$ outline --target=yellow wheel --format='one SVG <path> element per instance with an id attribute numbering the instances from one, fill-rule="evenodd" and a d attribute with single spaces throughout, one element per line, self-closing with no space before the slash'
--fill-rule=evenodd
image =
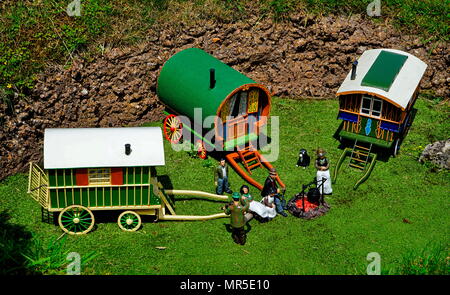
<path id="1" fill-rule="evenodd" d="M 136 212 L 132 211 L 126 211 L 122 213 L 121 213 L 118 218 L 118 224 L 121 229 L 125 231 L 131 231 L 129 232 L 135 231 L 139 229 L 141 225 L 141 217 Z"/>
<path id="2" fill-rule="evenodd" d="M 171 114 L 165 118 L 163 125 L 164 127 L 163 131 L 166 138 L 166 139 L 172 143 L 178 143 L 180 140 L 182 136 L 182 129 L 183 127 L 181 121 L 175 115 Z"/>
<path id="3" fill-rule="evenodd" d="M 79 205 L 73 205 L 64 209 L 59 215 L 58 222 L 63 231 L 69 234 L 74 235 L 80 235 L 88 233 L 93 227 L 95 222 L 94 216 L 92 212 L 87 208 L 83 206 Z"/>

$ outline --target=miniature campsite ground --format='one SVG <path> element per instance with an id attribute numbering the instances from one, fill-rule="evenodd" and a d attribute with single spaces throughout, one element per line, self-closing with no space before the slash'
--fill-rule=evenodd
<path id="1" fill-rule="evenodd" d="M 407 255 L 425 255 L 427 249 L 442 248 L 447 266 L 444 272 L 448 274 L 449 214 L 449 173 L 416 161 L 425 144 L 449 137 L 448 105 L 420 97 L 416 104 L 417 116 L 402 146 L 400 155 L 387 161 L 378 161 L 370 178 L 355 191 L 352 187 L 361 174 L 342 165 L 332 196 L 325 198 L 332 208 L 327 215 L 311 221 L 300 220 L 290 215 L 286 218 L 279 216 L 267 224 L 252 220 L 246 246 L 234 244 L 226 227 L 229 219 L 189 222 L 163 221 L 155 223 L 145 219 L 141 229 L 135 233 L 122 232 L 114 221 L 118 213 L 98 215 L 100 221 L 92 232 L 83 236 L 67 236 L 63 250 L 79 252 L 82 256 L 94 251 L 98 255 L 83 267 L 82 274 L 334 274 L 364 274 L 368 263 L 366 257 L 369 252 L 378 252 L 381 256 L 382 273 L 400 274 Z M 316 171 L 311 166 L 305 170 L 295 167 L 298 150 L 305 147 L 314 159 L 313 150 L 319 147 L 325 148 L 332 163 L 331 174 L 341 153 L 338 141 L 332 137 L 339 123 L 336 119 L 338 104 L 336 100 L 295 100 L 274 98 L 272 114 L 280 118 L 280 157 L 273 163 L 287 187 L 286 198 L 289 199 L 314 177 Z M 62 232 L 58 226 L 42 222 L 40 208 L 26 193 L 28 175 L 16 174 L 0 182 L 0 211 L 10 214 L 9 226 L 14 227 L 18 244 L 23 244 L 23 239 L 31 239 L 26 233 L 33 233 L 44 245 L 60 236 Z M 162 181 L 176 189 L 214 191 L 212 167 L 204 167 L 204 161 L 190 157 L 187 152 L 174 152 L 166 140 L 165 145 L 166 165 L 157 169 Z M 203 200 L 183 199 L 176 197 L 176 213 L 203 215 L 217 213 L 223 203 Z M 232 189 L 237 190 L 244 182 L 234 171 L 230 174 Z M 262 169 L 254 173 L 261 182 L 265 174 Z M 252 194 L 259 200 L 259 193 L 252 187 Z M 162 126 L 161 122 L 154 122 L 147 125 Z M 167 247 L 161 251 L 155 247 Z"/>

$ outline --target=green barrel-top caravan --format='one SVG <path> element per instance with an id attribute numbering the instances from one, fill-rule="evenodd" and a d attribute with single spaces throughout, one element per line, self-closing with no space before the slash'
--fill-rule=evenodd
<path id="1" fill-rule="evenodd" d="M 190 48 L 178 52 L 165 62 L 158 79 L 157 92 L 159 98 L 166 106 L 166 117 L 163 124 L 164 136 L 173 144 L 179 143 L 183 136 L 193 135 L 193 140 L 189 136 L 189 140 L 194 145 L 200 158 L 205 159 L 208 151 L 223 151 L 227 160 L 240 175 L 250 184 L 261 190 L 263 186 L 251 177 L 252 170 L 261 167 L 274 168 L 257 150 L 258 146 L 256 142 L 261 134 L 262 128 L 267 122 L 271 107 L 271 95 L 268 89 L 263 85 L 254 81 L 199 48 Z M 246 172 L 237 164 L 241 162 Z M 277 177 L 278 182 L 284 187 L 282 181 Z"/>
<path id="2" fill-rule="evenodd" d="M 60 226 L 67 234 L 83 234 L 89 232 L 93 227 L 95 222 L 93 211 L 100 210 L 117 210 L 119 228 L 128 231 L 135 231 L 140 227 L 141 223 L 140 215 L 148 215 L 163 216 L 166 208 L 172 211 L 170 199 L 165 197 L 161 187 L 156 178 L 156 166 L 161 166 L 165 164 L 162 132 L 157 126 L 129 128 L 72 128 L 46 129 L 44 136 L 44 165 L 43 169 L 34 163 L 30 163 L 30 170 L 28 191 L 41 205 L 47 212 L 59 212 L 58 222 Z"/>
<path id="3" fill-rule="evenodd" d="M 337 165 L 334 178 L 336 179 L 338 170 L 346 154 L 350 154 L 349 166 L 366 172 L 362 179 L 356 183 L 355 188 L 369 176 L 378 155 L 372 151 L 376 148 L 382 153 L 397 155 L 402 141 L 412 123 L 414 112 L 413 106 L 418 96 L 420 83 L 427 67 L 425 63 L 411 54 L 396 49 L 372 49 L 364 52 L 355 63 L 338 90 L 336 95 L 339 99 L 339 108 L 338 119 L 342 121 L 337 133 L 341 142 L 350 142 L 352 146 L 345 149 Z"/>
<path id="4" fill-rule="evenodd" d="M 265 86 L 254 81 L 202 50 L 197 48 L 188 48 L 177 53 L 165 62 L 158 79 L 157 92 L 159 99 L 165 104 L 169 111 L 164 126 L 164 132 L 167 139 L 172 142 L 178 142 L 182 135 L 180 125 L 175 115 L 183 115 L 189 118 L 192 124 L 190 128 L 186 126 L 202 143 L 214 146 L 221 146 L 225 150 L 233 150 L 235 146 L 244 144 L 258 138 L 260 127 L 264 125 L 270 112 L 271 98 L 269 91 Z M 215 136 L 214 144 L 193 129 L 194 123 L 202 124 L 207 116 L 218 116 L 214 122 Z M 201 109 L 202 116 L 195 121 L 194 109 Z"/>

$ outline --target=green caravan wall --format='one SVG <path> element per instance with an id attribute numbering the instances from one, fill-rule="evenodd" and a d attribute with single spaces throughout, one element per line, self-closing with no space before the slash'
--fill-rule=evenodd
<path id="1" fill-rule="evenodd" d="M 153 192 L 153 185 L 150 184 L 150 177 L 156 177 L 156 170 L 152 167 L 128 167 L 123 169 L 123 185 L 117 186 L 103 186 L 99 185 L 93 186 L 76 186 L 76 169 L 62 169 L 48 170 L 50 189 L 50 205 L 52 209 L 62 209 L 71 205 L 81 205 L 92 208 L 110 206 L 114 207 L 123 206 L 161 205 L 161 201 L 157 195 Z"/>
<path id="2" fill-rule="evenodd" d="M 68 187 L 77 185 L 76 182 L 76 169 L 48 169 L 49 187 Z M 149 184 L 150 167 L 124 167 L 123 170 L 123 184 Z"/>
<path id="3" fill-rule="evenodd" d="M 50 189 L 51 209 L 61 209 L 71 205 L 81 205 L 94 208 L 97 207 L 141 206 L 150 205 L 161 205 L 161 200 L 153 193 L 153 185 L 145 185 L 141 186 L 132 186 L 108 187 L 94 186 L 82 188 L 65 189 L 61 188 Z"/>
<path id="4" fill-rule="evenodd" d="M 159 76 L 157 86 L 157 93 L 161 101 L 179 114 L 184 115 L 194 120 L 194 108 L 202 108 L 202 120 L 208 116 L 215 116 L 222 101 L 236 89 L 246 84 L 254 84 L 256 82 L 237 71 L 205 52 L 197 48 L 190 48 L 179 52 L 170 58 L 164 65 Z M 216 83 L 214 88 L 210 89 L 210 68 L 215 69 L 215 77 Z"/>
<path id="5" fill-rule="evenodd" d="M 46 171 L 48 171 L 48 175 L 49 185 L 50 187 L 61 186 L 59 187 L 67 186 L 71 186 L 76 185 L 76 177 L 75 173 L 76 169 L 50 169 Z"/>

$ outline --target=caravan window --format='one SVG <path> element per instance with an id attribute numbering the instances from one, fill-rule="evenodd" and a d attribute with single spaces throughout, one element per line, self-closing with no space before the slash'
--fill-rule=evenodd
<path id="1" fill-rule="evenodd" d="M 361 110 L 361 114 L 364 114 L 369 115 L 375 117 L 379 117 L 381 116 L 382 104 L 382 100 L 380 99 L 369 96 L 363 96 L 362 99 Z"/>

